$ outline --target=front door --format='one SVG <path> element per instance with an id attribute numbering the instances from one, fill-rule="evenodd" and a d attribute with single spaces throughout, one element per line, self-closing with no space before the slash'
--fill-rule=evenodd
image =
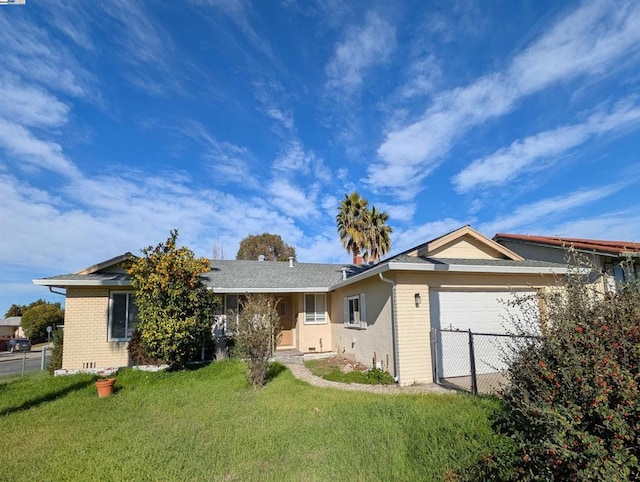
<path id="1" fill-rule="evenodd" d="M 293 308 L 291 296 L 286 296 L 281 298 L 281 301 L 278 308 L 280 313 L 280 317 L 279 320 L 281 328 L 281 337 L 277 348 L 290 348 L 295 347 L 294 338 Z"/>

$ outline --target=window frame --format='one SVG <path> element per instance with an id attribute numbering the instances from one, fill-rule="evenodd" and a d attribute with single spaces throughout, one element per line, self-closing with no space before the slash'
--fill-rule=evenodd
<path id="1" fill-rule="evenodd" d="M 127 342 L 131 340 L 131 335 L 126 335 L 129 331 L 130 321 L 130 310 L 132 299 L 135 305 L 135 291 L 127 291 L 115 290 L 109 292 L 109 305 L 108 328 L 108 342 Z M 126 295 L 125 319 L 125 337 L 113 337 L 114 308 L 115 302 L 114 295 Z M 136 305 L 135 325 L 131 333 L 134 331 L 138 323 L 138 318 L 137 316 L 138 310 Z"/>
<path id="2" fill-rule="evenodd" d="M 360 293 L 358 294 L 350 295 L 344 297 L 344 312 L 343 314 L 344 318 L 343 323 L 345 328 L 362 330 L 367 328 L 366 313 L 366 298 L 365 293 Z M 358 305 L 358 311 L 352 310 L 353 301 L 357 301 Z M 356 321 L 355 313 L 359 314 Z"/>
<path id="3" fill-rule="evenodd" d="M 327 304 L 327 298 L 326 293 L 305 293 L 303 300 L 304 320 L 304 324 L 313 325 L 322 325 L 328 323 Z M 314 306 L 313 319 L 309 318 L 310 313 L 307 312 L 307 296 L 314 296 Z M 324 301 L 324 311 L 322 312 L 317 311 L 317 305 L 318 307 L 317 299 L 321 296 Z"/>

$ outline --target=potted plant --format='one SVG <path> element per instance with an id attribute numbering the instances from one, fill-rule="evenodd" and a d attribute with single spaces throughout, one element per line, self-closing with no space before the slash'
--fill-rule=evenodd
<path id="1" fill-rule="evenodd" d="M 97 388 L 99 398 L 104 398 L 110 396 L 113 392 L 116 379 L 112 377 L 108 378 L 100 379 L 95 382 Z"/>
<path id="2" fill-rule="evenodd" d="M 98 372 L 100 378 L 94 382 L 95 384 L 100 398 L 104 398 L 110 396 L 113 392 L 116 379 L 113 375 L 117 372 L 117 370 L 111 369 L 106 369 Z"/>

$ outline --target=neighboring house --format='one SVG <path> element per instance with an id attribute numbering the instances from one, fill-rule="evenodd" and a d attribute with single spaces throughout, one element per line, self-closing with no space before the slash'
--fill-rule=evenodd
<path id="1" fill-rule="evenodd" d="M 640 278 L 640 243 L 624 241 L 615 241 L 573 238 L 540 236 L 499 233 L 492 239 L 502 245 L 528 259 L 534 259 L 567 264 L 567 248 L 574 247 L 578 252 L 586 254 L 593 263 L 595 271 L 603 275 L 598 281 L 603 291 L 608 292 L 616 290 L 616 281 L 623 281 L 631 277 Z"/>
<path id="2" fill-rule="evenodd" d="M 0 320 L 0 338 L 24 338 L 24 333 L 21 327 L 21 317 L 17 316 L 13 316 L 15 317 L 10 317 Z"/>
<path id="3" fill-rule="evenodd" d="M 533 294 L 559 282 L 555 275 L 566 273 L 566 268 L 558 263 L 528 260 L 466 226 L 371 266 L 261 261 L 211 261 L 211 270 L 203 275 L 204 282 L 223 298 L 224 314 L 232 317 L 241 296 L 251 293 L 271 293 L 281 298 L 281 324 L 284 332 L 278 348 L 293 348 L 303 352 L 333 351 L 351 357 L 370 367 L 375 362 L 396 377 L 401 385 L 433 382 L 448 365 L 438 346 L 439 340 L 431 337 L 432 328 L 449 327 L 479 331 L 503 331 L 504 302 L 515 292 Z M 34 280 L 34 284 L 66 289 L 64 369 L 102 368 L 128 365 L 127 341 L 136 323 L 134 295 L 122 263 L 134 256 L 128 253 L 72 274 Z"/>

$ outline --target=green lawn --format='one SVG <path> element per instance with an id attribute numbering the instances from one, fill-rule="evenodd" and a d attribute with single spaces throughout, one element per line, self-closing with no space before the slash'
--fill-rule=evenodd
<path id="1" fill-rule="evenodd" d="M 490 429 L 489 415 L 499 407 L 497 401 L 459 394 L 443 395 L 383 395 L 316 388 L 295 379 L 287 369 L 276 375 L 263 389 L 256 391 L 248 386 L 241 363 L 227 360 L 195 371 L 151 374 L 126 370 L 119 373 L 114 397 L 99 400 L 90 375 L 53 378 L 43 374 L 0 380 L 1 480 L 275 480 L 439 480 L 488 452 L 496 441 Z"/>

